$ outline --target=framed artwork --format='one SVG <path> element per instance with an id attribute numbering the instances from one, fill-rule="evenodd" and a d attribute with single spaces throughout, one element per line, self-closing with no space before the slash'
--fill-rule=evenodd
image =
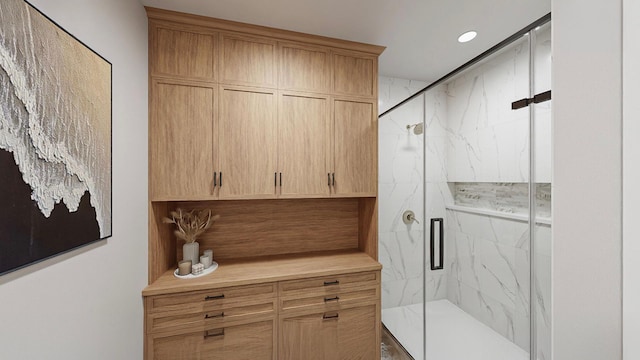
<path id="1" fill-rule="evenodd" d="M 30 4 L 22 0 L 1 0 L 0 5 L 0 275 L 108 237 L 112 235 L 112 74 L 111 64 Z"/>

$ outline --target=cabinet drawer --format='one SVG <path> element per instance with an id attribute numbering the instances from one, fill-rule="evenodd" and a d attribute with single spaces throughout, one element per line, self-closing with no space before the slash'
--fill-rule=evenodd
<path id="1" fill-rule="evenodd" d="M 279 283 L 279 290 L 282 297 L 301 297 L 315 295 L 325 295 L 338 294 L 343 292 L 371 288 L 376 288 L 379 284 L 379 272 L 364 272 L 366 273 L 343 274 L 332 276 L 305 279 L 301 280 L 286 281 Z"/>
<path id="2" fill-rule="evenodd" d="M 148 300 L 148 314 L 160 313 L 162 317 L 179 314 L 200 313 L 230 305 L 234 306 L 242 302 L 250 300 L 267 300 L 275 298 L 277 294 L 275 282 L 266 284 L 224 288 L 192 292 L 180 294 L 153 296 Z"/>
<path id="3" fill-rule="evenodd" d="M 285 314 L 291 311 L 327 311 L 338 310 L 350 307 L 362 305 L 370 303 L 375 303 L 379 297 L 378 288 L 370 288 L 370 289 L 348 292 L 343 292 L 334 294 L 317 296 L 301 297 L 285 299 L 280 300 L 280 308 L 282 313 Z"/>
<path id="4" fill-rule="evenodd" d="M 202 359 L 211 360 L 270 360 L 274 359 L 274 338 L 275 320 L 270 320 L 234 326 L 220 327 L 213 327 L 209 329 L 181 335 L 162 337 L 156 336 L 150 339 L 149 350 L 151 354 L 150 359 L 159 360 L 198 360 Z"/>
<path id="5" fill-rule="evenodd" d="M 167 332 L 165 331 L 178 332 L 187 332 L 197 330 L 202 330 L 216 326 L 231 325 L 250 322 L 254 322 L 260 319 L 267 319 L 274 316 L 276 307 L 276 300 L 272 299 L 267 302 L 261 301 L 252 301 L 236 306 L 213 306 L 205 312 L 186 314 L 179 314 L 167 316 L 164 314 L 153 314 L 148 316 L 148 328 L 150 333 Z"/>

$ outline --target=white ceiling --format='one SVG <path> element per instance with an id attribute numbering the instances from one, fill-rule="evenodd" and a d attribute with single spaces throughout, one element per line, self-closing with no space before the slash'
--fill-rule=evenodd
<path id="1" fill-rule="evenodd" d="M 387 48 L 380 58 L 379 71 L 381 75 L 431 82 L 441 77 L 549 12 L 552 0 L 139 0 L 143 5 L 236 21 L 386 46 Z M 478 31 L 478 37 L 470 43 L 460 44 L 456 39 L 460 34 L 471 29 Z"/>

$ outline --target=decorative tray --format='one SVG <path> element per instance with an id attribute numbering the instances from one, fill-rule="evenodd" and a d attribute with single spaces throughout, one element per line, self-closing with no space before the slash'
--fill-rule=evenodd
<path id="1" fill-rule="evenodd" d="M 181 279 L 191 279 L 200 277 L 211 273 L 217 269 L 218 267 L 218 263 L 214 261 L 213 261 L 211 266 L 209 268 L 205 269 L 199 274 L 195 275 L 191 274 L 185 275 L 178 275 L 179 268 L 174 271 L 174 276 Z"/>

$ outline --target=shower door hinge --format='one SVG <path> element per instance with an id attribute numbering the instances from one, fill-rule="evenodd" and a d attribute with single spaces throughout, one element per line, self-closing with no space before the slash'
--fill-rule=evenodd
<path id="1" fill-rule="evenodd" d="M 545 102 L 551 100 L 551 90 L 535 95 L 533 98 L 527 98 L 516 101 L 512 103 L 512 110 L 520 109 L 528 106 L 533 103 L 540 103 Z"/>

